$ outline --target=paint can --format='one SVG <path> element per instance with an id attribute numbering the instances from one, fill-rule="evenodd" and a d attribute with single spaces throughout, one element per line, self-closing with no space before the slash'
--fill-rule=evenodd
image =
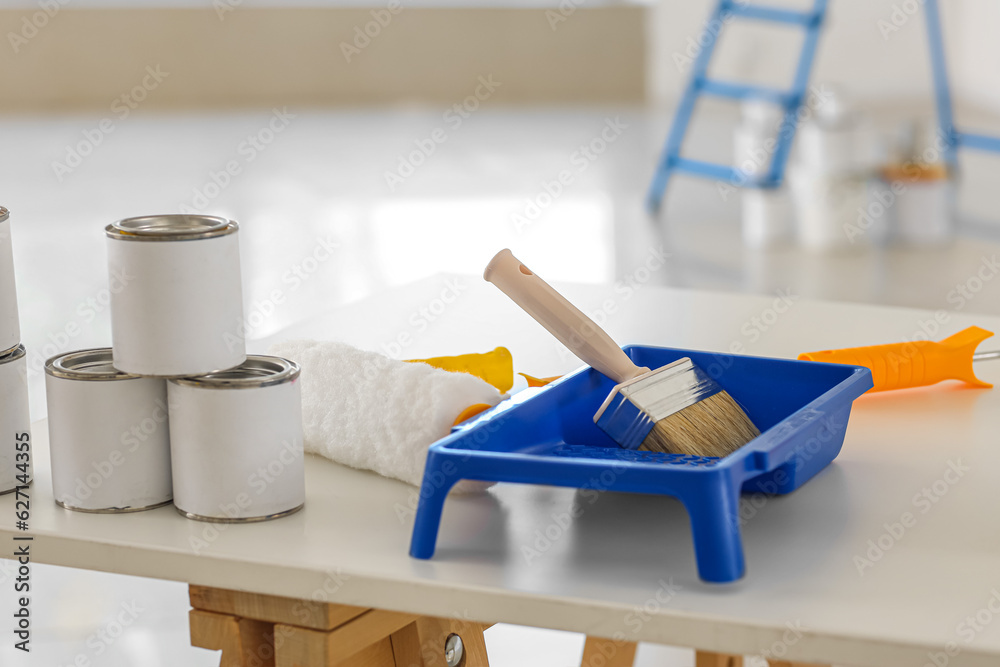
<path id="1" fill-rule="evenodd" d="M 939 163 L 927 164 L 911 162 L 900 165 L 891 165 L 883 170 L 883 202 L 888 202 L 886 207 L 890 212 L 894 238 L 902 244 L 912 246 L 935 246 L 946 245 L 953 241 L 955 234 L 956 191 L 954 178 L 945 165 Z"/>
<path id="2" fill-rule="evenodd" d="M 125 513 L 150 509 L 170 503 L 172 496 L 166 380 L 123 373 L 113 368 L 111 348 L 99 348 L 66 353 L 49 359 L 45 365 L 53 492 L 56 503 L 66 509 L 95 513 Z"/>
<path id="3" fill-rule="evenodd" d="M 12 492 L 16 487 L 30 484 L 32 477 L 32 444 L 30 434 L 30 420 L 28 406 L 28 396 L 26 354 L 24 345 L 18 345 L 14 350 L 0 357 L 0 494 Z"/>
<path id="4" fill-rule="evenodd" d="M 198 377 L 171 379 L 168 384 L 170 412 L 171 449 L 175 506 L 182 515 L 197 520 L 230 523 L 268 520 L 288 515 L 302 508 L 305 499 L 300 374 L 299 365 L 285 359 L 263 355 L 252 355 L 238 368 Z"/>
<path id="5" fill-rule="evenodd" d="M 829 174 L 791 167 L 788 171 L 788 180 L 794 206 L 799 244 L 812 251 L 826 252 L 866 251 L 882 243 L 884 225 L 876 220 L 871 226 L 859 221 L 869 203 L 869 180 L 864 173 Z"/>
<path id="6" fill-rule="evenodd" d="M 789 194 L 784 188 L 746 188 L 741 191 L 741 232 L 744 245 L 749 248 L 766 248 L 778 246 L 789 242 L 794 236 L 794 225 Z"/>
<path id="7" fill-rule="evenodd" d="M 211 216 L 178 214 L 129 218 L 106 226 L 108 252 L 114 367 L 127 373 L 146 376 L 176 377 L 202 375 L 239 366 L 246 359 L 238 236 L 238 223 L 225 219 Z"/>
<path id="8" fill-rule="evenodd" d="M 9 354 L 15 350 L 20 342 L 20 333 L 16 292 L 9 216 L 9 212 L 5 207 L 0 207 L 0 357 Z"/>

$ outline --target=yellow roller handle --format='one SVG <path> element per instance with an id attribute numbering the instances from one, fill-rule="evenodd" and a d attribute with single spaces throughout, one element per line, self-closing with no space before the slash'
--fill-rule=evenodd
<path id="1" fill-rule="evenodd" d="M 976 387 L 988 388 L 993 386 L 978 379 L 973 371 L 973 357 L 980 342 L 993 335 L 990 331 L 972 326 L 940 342 L 920 341 L 804 353 L 797 358 L 804 360 L 855 365 L 867 367 L 872 371 L 874 387 L 871 391 L 883 391 L 930 385 L 949 379 L 959 380 Z"/>
<path id="2" fill-rule="evenodd" d="M 512 388 L 514 379 L 512 356 L 509 350 L 503 347 L 498 347 L 490 352 L 465 354 L 461 355 L 408 360 L 412 362 L 421 362 L 445 370 L 453 372 L 463 372 L 478 377 L 498 389 L 501 393 L 505 393 Z"/>

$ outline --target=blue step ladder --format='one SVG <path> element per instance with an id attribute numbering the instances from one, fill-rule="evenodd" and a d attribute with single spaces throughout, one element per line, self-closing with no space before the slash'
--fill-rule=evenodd
<path id="1" fill-rule="evenodd" d="M 691 77 L 680 101 L 662 154 L 647 196 L 647 207 L 653 214 L 659 210 L 671 175 L 676 171 L 729 182 L 744 187 L 773 188 L 781 184 L 795 130 L 795 113 L 803 102 L 818 41 L 819 32 L 825 18 L 828 0 L 815 0 L 811 11 L 805 12 L 746 4 L 748 0 L 719 0 L 709 20 L 722 21 L 731 17 L 802 26 L 806 33 L 793 83 L 788 91 L 708 79 L 707 70 L 719 32 L 709 33 L 702 51 L 695 60 Z M 749 180 L 738 168 L 681 157 L 680 151 L 697 99 L 701 94 L 740 100 L 751 98 L 762 99 L 780 105 L 785 112 L 769 170 L 759 178 Z M 945 143 L 945 161 L 952 170 L 957 166 L 957 151 L 961 148 L 1000 153 L 1000 138 L 983 134 L 959 131 L 954 124 L 953 109 L 947 72 L 938 0 L 924 0 L 939 132 Z"/>
<path id="2" fill-rule="evenodd" d="M 746 187 L 773 188 L 781 184 L 796 126 L 795 116 L 804 99 L 822 25 L 826 15 L 828 0 L 815 0 L 810 11 L 801 11 L 748 4 L 747 0 L 719 0 L 709 20 L 711 25 L 727 24 L 731 18 L 761 21 L 802 27 L 806 32 L 791 88 L 784 90 L 707 78 L 707 71 L 720 31 L 708 31 L 702 50 L 693 63 L 692 72 L 677 110 L 647 197 L 647 206 L 652 213 L 658 211 L 671 175 L 676 171 L 728 182 Z M 736 167 L 682 157 L 680 153 L 696 102 L 701 94 L 738 100 L 759 99 L 774 103 L 783 109 L 784 115 L 769 168 L 761 177 L 749 179 Z"/>
<path id="3" fill-rule="evenodd" d="M 949 82 L 947 72 L 939 9 L 937 0 L 925 0 L 925 13 L 932 64 L 932 73 L 934 84 L 939 132 L 945 143 L 945 162 L 952 168 L 957 166 L 957 148 L 967 148 L 984 151 L 1000 153 L 1000 137 L 994 137 L 982 134 L 962 132 L 955 128 Z"/>

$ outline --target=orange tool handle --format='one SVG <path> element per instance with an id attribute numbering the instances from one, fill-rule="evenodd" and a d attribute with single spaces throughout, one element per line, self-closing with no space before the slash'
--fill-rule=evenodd
<path id="1" fill-rule="evenodd" d="M 847 364 L 867 367 L 872 371 L 874 387 L 871 391 L 883 391 L 930 385 L 949 379 L 960 380 L 972 386 L 988 388 L 993 385 L 979 380 L 973 370 L 973 355 L 980 342 L 992 336 L 992 332 L 972 326 L 940 342 L 920 341 L 812 352 L 799 355 L 800 360 Z"/>

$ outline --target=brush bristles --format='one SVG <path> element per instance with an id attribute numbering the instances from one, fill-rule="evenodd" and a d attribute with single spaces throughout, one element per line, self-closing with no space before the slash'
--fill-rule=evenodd
<path id="1" fill-rule="evenodd" d="M 759 435 L 759 431 L 732 397 L 724 390 L 658 421 L 642 443 L 640 449 L 649 451 L 709 457 L 723 457 L 735 451 Z"/>

